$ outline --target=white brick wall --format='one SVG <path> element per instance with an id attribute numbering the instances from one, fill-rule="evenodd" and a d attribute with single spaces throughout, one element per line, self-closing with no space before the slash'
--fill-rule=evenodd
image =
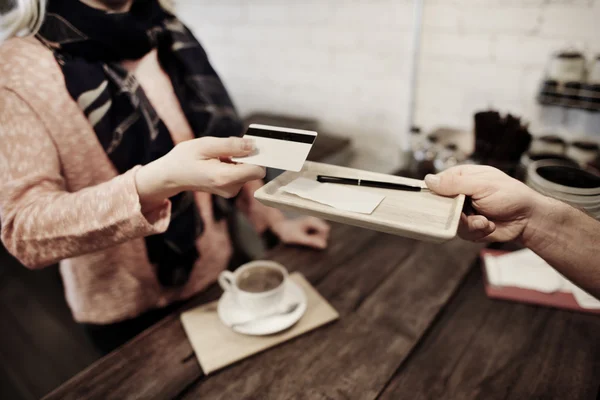
<path id="1" fill-rule="evenodd" d="M 228 86 L 242 115 L 258 110 L 317 117 L 327 131 L 353 136 L 358 147 L 375 150 L 383 160 L 396 160 L 408 123 L 408 101 L 413 4 L 410 0 L 178 0 L 179 15 L 195 32 L 206 48 L 214 65 Z M 589 56 L 600 50 L 600 0 L 425 0 L 422 50 L 419 64 L 416 109 L 416 122 L 427 130 L 442 124 L 468 128 L 477 109 L 496 107 L 533 119 L 536 115 L 534 97 L 546 63 L 553 52 L 569 46 L 585 51 Z"/>
<path id="2" fill-rule="evenodd" d="M 425 26 L 423 51 L 420 59 L 417 122 L 427 129 L 448 124 L 466 128 L 471 127 L 473 114 L 476 110 L 491 107 L 521 115 L 532 122 L 533 130 L 537 125 L 538 110 L 534 100 L 547 63 L 552 54 L 561 49 L 572 48 L 584 51 L 590 60 L 600 49 L 600 0 L 425 0 L 428 5 L 425 9 Z M 436 90 L 445 94 L 435 97 Z M 445 48 L 443 42 L 454 49 Z M 448 104 L 453 101 L 460 104 Z M 445 19 L 451 22 L 440 22 Z"/>

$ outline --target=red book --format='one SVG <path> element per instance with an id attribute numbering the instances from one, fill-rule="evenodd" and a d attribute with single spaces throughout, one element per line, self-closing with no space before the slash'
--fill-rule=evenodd
<path id="1" fill-rule="evenodd" d="M 485 249 L 480 252 L 482 260 L 482 266 L 485 290 L 488 297 L 492 298 L 532 304 L 562 309 L 565 309 L 595 314 L 600 314 L 600 309 L 593 309 L 581 308 L 572 293 L 568 292 L 557 291 L 553 293 L 545 293 L 534 290 L 508 286 L 498 286 L 490 284 L 487 276 L 485 264 L 485 255 L 497 256 L 510 253 L 507 251 Z"/>

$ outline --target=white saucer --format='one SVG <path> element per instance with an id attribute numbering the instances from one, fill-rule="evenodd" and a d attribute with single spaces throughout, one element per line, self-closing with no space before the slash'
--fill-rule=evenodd
<path id="1" fill-rule="evenodd" d="M 238 325 L 232 328 L 236 332 L 249 335 L 268 335 L 276 333 L 286 329 L 293 325 L 302 317 L 306 310 L 307 306 L 307 298 L 302 288 L 288 278 L 286 284 L 281 308 L 284 309 L 288 304 L 299 303 L 300 305 L 295 311 L 289 314 L 269 317 L 255 320 L 255 321 Z M 231 294 L 226 291 L 219 300 L 218 305 L 218 314 L 220 319 L 226 326 L 231 327 L 235 323 L 252 320 L 252 316 L 238 305 Z"/>

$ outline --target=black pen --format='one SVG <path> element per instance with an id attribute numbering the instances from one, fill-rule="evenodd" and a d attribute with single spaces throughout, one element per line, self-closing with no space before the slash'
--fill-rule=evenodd
<path id="1" fill-rule="evenodd" d="M 361 179 L 347 178 L 329 176 L 319 175 L 318 174 L 317 179 L 318 182 L 327 183 L 344 184 L 349 185 L 370 187 L 387 189 L 391 189 L 408 191 L 419 192 L 423 190 L 427 191 L 429 189 L 397 183 L 374 181 Z"/>

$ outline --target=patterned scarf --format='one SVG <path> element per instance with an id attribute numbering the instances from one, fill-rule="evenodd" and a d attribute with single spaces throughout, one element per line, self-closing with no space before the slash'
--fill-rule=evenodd
<path id="1" fill-rule="evenodd" d="M 210 64 L 205 51 L 187 28 L 177 19 L 161 8 L 157 0 L 136 0 L 128 13 L 112 13 L 91 8 L 77 0 L 49 0 L 45 21 L 37 37 L 52 50 L 64 74 L 67 90 L 87 117 L 106 153 L 118 171 L 122 173 L 137 165 L 144 165 L 168 153 L 174 146 L 171 136 L 134 77 L 120 65 L 119 61 L 139 59 L 156 47 L 161 66 L 169 77 L 183 111 L 196 137 L 209 136 L 223 137 L 238 136 L 243 132 L 243 125 L 223 84 Z M 183 193 L 172 198 L 172 216 L 168 230 L 163 234 L 146 237 L 149 260 L 155 265 L 159 282 L 165 286 L 181 286 L 187 281 L 194 263 L 199 256 L 194 242 L 204 229 L 191 193 Z M 226 202 L 213 196 L 215 218 L 222 218 L 232 206 L 232 202 Z"/>

